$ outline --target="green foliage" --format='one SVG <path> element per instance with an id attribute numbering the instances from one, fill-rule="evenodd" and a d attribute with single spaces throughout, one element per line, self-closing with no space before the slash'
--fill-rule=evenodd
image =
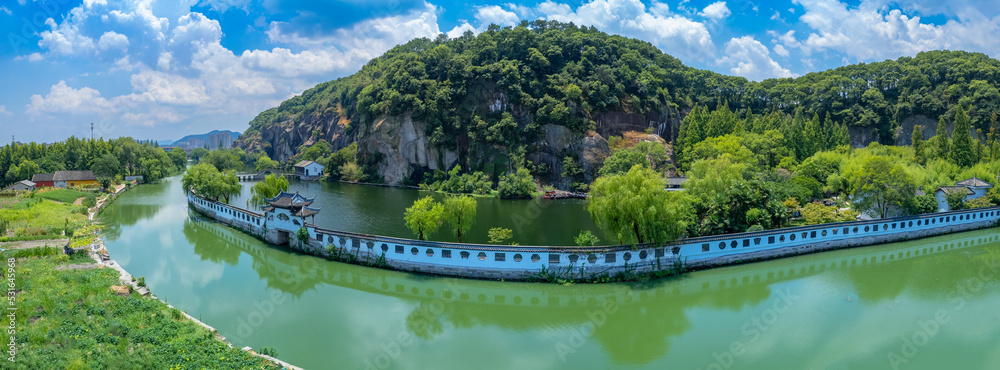
<path id="1" fill-rule="evenodd" d="M 314 144 L 301 152 L 300 160 L 313 161 L 322 160 L 331 154 L 330 146 L 327 142 L 323 141 L 319 141 Z"/>
<path id="2" fill-rule="evenodd" d="M 182 178 L 182 184 L 185 191 L 192 190 L 196 193 L 209 199 L 217 201 L 222 198 L 227 204 L 233 196 L 238 196 L 242 191 L 242 186 L 234 171 L 221 172 L 212 165 L 205 163 L 201 163 L 194 166 L 189 167 Z"/>
<path id="3" fill-rule="evenodd" d="M 197 161 L 201 161 L 202 159 L 210 154 L 210 151 L 206 148 L 197 148 L 193 149 L 190 155 L 193 160 Z"/>
<path id="4" fill-rule="evenodd" d="M 258 172 L 262 171 L 266 169 L 272 169 L 270 170 L 278 169 L 280 163 L 272 159 L 265 155 L 263 155 L 256 159 L 255 166 L 255 170 Z"/>
<path id="5" fill-rule="evenodd" d="M 917 215 L 938 212 L 939 206 L 936 196 L 929 194 L 915 196 L 912 198 L 905 204 L 907 212 L 912 215 Z"/>
<path id="6" fill-rule="evenodd" d="M 579 233 L 574 239 L 575 244 L 582 247 L 591 246 L 596 246 L 600 243 L 600 239 L 589 230 L 584 230 Z"/>
<path id="7" fill-rule="evenodd" d="M 605 160 L 603 166 L 599 171 L 600 176 L 607 176 L 627 173 L 633 166 L 638 165 L 655 170 L 657 170 L 668 161 L 666 150 L 661 144 L 653 142 L 639 142 L 634 147 L 618 150 Z"/>
<path id="8" fill-rule="evenodd" d="M 248 205 L 255 207 L 259 209 L 267 204 L 267 199 L 271 199 L 277 196 L 283 191 L 287 191 L 289 186 L 288 180 L 283 176 L 279 177 L 273 174 L 271 174 L 266 176 L 264 180 L 255 184 L 251 188 L 251 197 L 248 201 Z"/>
<path id="9" fill-rule="evenodd" d="M 489 243 L 491 244 L 504 245 L 508 244 L 513 238 L 513 233 L 512 229 L 495 227 L 489 229 L 488 232 Z"/>
<path id="10" fill-rule="evenodd" d="M 914 125 L 913 131 L 911 137 L 911 147 L 914 152 L 914 160 L 919 163 L 923 163 L 926 159 L 923 153 L 924 145 L 922 129 L 922 126 Z"/>
<path id="11" fill-rule="evenodd" d="M 850 212 L 841 212 L 836 206 L 826 206 L 814 203 L 808 203 L 801 209 L 801 213 L 807 224 L 812 225 L 817 224 L 850 221 L 856 220 L 857 214 Z"/>
<path id="12" fill-rule="evenodd" d="M 96 204 L 96 198 L 95 194 L 91 193 L 87 194 L 82 202 L 83 207 L 92 208 L 97 205 Z"/>
<path id="13" fill-rule="evenodd" d="M 176 147 L 167 153 L 169 157 L 173 163 L 177 168 L 183 170 L 186 166 L 188 160 L 186 150 Z"/>
<path id="14" fill-rule="evenodd" d="M 965 206 L 970 209 L 982 208 L 991 207 L 995 205 L 988 197 L 983 196 L 973 199 L 965 201 Z"/>
<path id="15" fill-rule="evenodd" d="M 441 204 L 435 201 L 429 195 L 414 202 L 412 206 L 406 209 L 404 215 L 405 224 L 420 240 L 424 240 L 436 231 L 443 223 L 445 216 L 445 207 Z"/>
<path id="16" fill-rule="evenodd" d="M 209 164 L 215 167 L 219 172 L 234 171 L 238 171 L 244 169 L 245 166 L 238 154 L 233 151 L 227 150 L 216 150 L 207 154 L 205 157 L 201 158 L 201 163 Z"/>
<path id="17" fill-rule="evenodd" d="M 303 244 L 305 244 L 309 242 L 310 236 L 307 228 L 305 227 L 300 227 L 296 232 L 296 237 L 299 242 Z"/>
<path id="18" fill-rule="evenodd" d="M 664 180 L 652 170 L 637 164 L 625 174 L 602 177 L 595 182 L 591 190 L 588 210 L 595 223 L 617 237 L 620 244 L 631 243 L 649 243 L 654 242 L 663 243 L 681 237 L 689 221 L 690 211 L 686 195 L 681 192 L 669 192 L 665 190 Z"/>
<path id="19" fill-rule="evenodd" d="M 531 198 L 534 192 L 538 189 L 528 169 L 522 168 L 513 173 L 504 175 L 499 181 L 497 189 L 501 199 L 522 199 Z"/>
<path id="20" fill-rule="evenodd" d="M 425 187 L 431 190 L 440 191 L 449 193 L 468 194 L 487 195 L 491 193 L 492 189 L 492 183 L 489 178 L 482 172 L 477 171 L 472 173 L 459 174 L 462 168 L 457 164 L 451 171 L 444 173 L 440 171 L 436 171 L 434 179 L 435 181 Z"/>
<path id="21" fill-rule="evenodd" d="M 58 189 L 54 190 L 48 190 L 37 193 L 37 197 L 71 204 L 75 202 L 77 199 L 85 197 L 91 193 L 70 189 Z"/>
<path id="22" fill-rule="evenodd" d="M 975 154 L 973 140 L 970 131 L 970 125 L 969 120 L 963 109 L 960 106 L 955 115 L 955 126 L 952 133 L 951 160 L 960 167 L 969 167 L 978 162 L 978 158 Z"/>
<path id="23" fill-rule="evenodd" d="M 933 139 L 935 146 L 936 156 L 939 158 L 950 158 L 950 141 L 948 135 L 946 122 L 944 116 L 942 115 L 939 120 L 936 130 L 936 134 Z"/>
<path id="24" fill-rule="evenodd" d="M 362 176 L 360 168 L 357 164 L 357 144 L 356 142 L 339 150 L 330 155 L 326 161 L 327 162 L 325 170 L 330 180 L 333 181 L 344 179 L 350 181 L 358 181 Z M 347 166 L 346 172 L 344 169 L 345 165 Z"/>
<path id="25" fill-rule="evenodd" d="M 360 168 L 356 162 L 348 162 L 341 165 L 338 172 L 339 174 L 339 179 L 352 182 L 357 182 L 362 180 L 365 176 L 365 175 L 361 167 Z"/>
<path id="26" fill-rule="evenodd" d="M 852 200 L 855 210 L 863 213 L 867 213 L 884 219 L 892 208 L 901 206 L 913 197 L 916 187 L 913 180 L 903 167 L 882 156 L 873 156 L 864 161 L 864 165 L 850 176 L 853 192 Z"/>
<path id="27" fill-rule="evenodd" d="M 57 268 L 72 263 L 82 263 L 56 255 L 24 259 L 17 262 L 18 271 L 27 272 L 16 275 L 16 285 L 20 291 L 17 296 L 17 307 L 31 307 L 31 314 L 17 315 L 16 321 L 17 363 L 13 368 L 37 369 L 90 368 L 112 368 L 121 367 L 151 369 L 178 367 L 221 369 L 278 369 L 278 366 L 217 340 L 211 332 L 186 318 L 156 299 L 140 296 L 135 293 L 120 295 L 111 290 L 110 286 L 120 284 L 117 271 L 107 268 L 73 270 Z"/>
<path id="28" fill-rule="evenodd" d="M 467 233 L 475 222 L 477 210 L 477 203 L 476 199 L 470 196 L 453 196 L 445 198 L 443 203 L 444 209 L 444 219 L 448 221 L 454 234 L 457 238 L 458 242 L 462 242 L 463 234 Z"/>
<path id="29" fill-rule="evenodd" d="M 790 181 L 768 182 L 752 176 L 756 173 L 753 166 L 743 163 L 734 162 L 730 155 L 724 154 L 720 158 L 712 160 L 700 160 L 692 164 L 692 168 L 684 185 L 687 193 L 694 198 L 695 213 L 700 221 L 696 228 L 697 232 L 703 235 L 710 235 L 745 231 L 755 223 L 767 228 L 780 227 L 787 218 L 787 209 L 781 202 L 793 195 L 789 188 L 798 189 L 806 189 Z M 805 190 L 803 195 L 796 195 L 792 197 L 811 197 L 811 191 Z"/>
<path id="30" fill-rule="evenodd" d="M 265 355 L 276 358 L 277 357 L 279 352 L 278 351 L 275 347 L 262 347 L 256 351 L 260 354 Z"/>

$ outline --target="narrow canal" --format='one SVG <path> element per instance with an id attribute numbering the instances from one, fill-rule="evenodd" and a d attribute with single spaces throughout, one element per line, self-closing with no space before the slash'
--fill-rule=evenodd
<path id="1" fill-rule="evenodd" d="M 102 213 L 109 253 L 132 274 L 142 277 L 159 297 L 213 326 L 237 346 L 277 347 L 281 359 L 305 368 L 384 369 L 562 368 L 573 369 L 637 368 L 658 369 L 997 369 L 1000 363 L 1000 229 L 990 229 L 893 244 L 824 253 L 686 274 L 681 278 L 643 283 L 572 286 L 464 280 L 421 276 L 337 263 L 284 251 L 189 212 L 177 177 L 127 192 Z M 317 224 L 351 231 L 410 237 L 400 221 L 402 210 L 421 194 L 416 191 L 334 184 L 295 184 L 292 189 L 317 198 L 324 210 Z M 510 202 L 486 199 L 480 202 L 478 228 L 523 225 L 514 232 L 520 244 L 569 244 L 580 228 L 594 228 L 581 202 L 561 202 L 539 207 L 530 201 Z M 523 214 L 525 223 L 510 214 Z"/>

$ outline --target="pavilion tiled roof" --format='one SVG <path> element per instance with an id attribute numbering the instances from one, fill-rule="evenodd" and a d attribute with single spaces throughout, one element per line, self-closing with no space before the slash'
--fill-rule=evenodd
<path id="1" fill-rule="evenodd" d="M 306 198 L 300 195 L 298 192 L 294 193 L 283 192 L 282 192 L 273 199 L 268 199 L 267 203 L 272 207 L 288 209 L 310 206 L 315 198 Z"/>
<path id="2" fill-rule="evenodd" d="M 957 182 L 956 185 L 960 186 L 975 187 L 992 187 L 993 185 L 975 177 L 969 179 Z"/>

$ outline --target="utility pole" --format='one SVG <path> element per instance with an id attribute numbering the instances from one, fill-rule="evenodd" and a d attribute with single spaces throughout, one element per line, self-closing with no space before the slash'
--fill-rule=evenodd
<path id="1" fill-rule="evenodd" d="M 91 138 L 93 142 L 94 138 L 94 123 L 92 122 L 91 124 L 90 122 L 91 130 L 92 137 Z"/>

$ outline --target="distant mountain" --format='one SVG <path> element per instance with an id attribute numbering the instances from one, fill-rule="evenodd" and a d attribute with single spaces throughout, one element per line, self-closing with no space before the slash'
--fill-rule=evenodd
<path id="1" fill-rule="evenodd" d="M 186 149 L 191 148 L 196 148 L 208 146 L 208 149 L 213 150 L 219 148 L 220 144 L 224 148 L 229 148 L 233 146 L 233 142 L 240 136 L 241 133 L 227 130 L 215 130 L 205 134 L 189 135 L 184 137 L 176 141 L 159 141 L 160 146 L 174 146 Z"/>

